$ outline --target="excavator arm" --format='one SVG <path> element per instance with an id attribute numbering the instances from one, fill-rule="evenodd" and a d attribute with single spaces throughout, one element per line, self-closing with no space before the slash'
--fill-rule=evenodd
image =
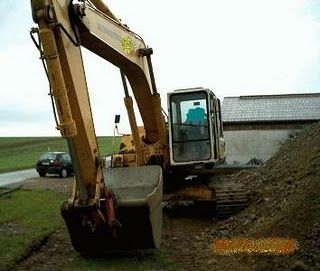
<path id="1" fill-rule="evenodd" d="M 123 233 L 119 240 L 113 240 L 116 235 L 113 226 L 120 228 L 131 226 L 127 217 L 136 212 L 138 216 L 142 213 L 142 217 L 155 216 L 151 211 L 149 215 L 144 210 L 143 204 L 159 209 L 160 202 L 156 207 L 148 201 L 155 193 L 146 194 L 147 200 L 134 200 L 131 195 L 127 196 L 130 200 L 117 200 L 113 190 L 117 185 L 109 188 L 104 178 L 105 172 L 104 164 L 100 159 L 82 58 L 81 46 L 85 47 L 94 53 L 117 66 L 120 70 L 125 89 L 125 102 L 128 113 L 135 153 L 135 164 L 141 166 L 148 164 L 147 154 L 151 152 L 147 148 L 156 145 L 168 161 L 166 126 L 161 110 L 161 101 L 155 85 L 151 61 L 152 49 L 147 47 L 141 37 L 131 31 L 117 19 L 101 0 L 79 1 L 75 4 L 69 0 L 31 0 L 33 18 L 40 28 L 31 30 L 38 33 L 40 43 L 38 47 L 41 52 L 41 57 L 45 62 L 56 110 L 59 118 L 58 129 L 67 140 L 75 172 L 75 183 L 71 200 L 62 207 L 62 212 L 69 230 L 73 244 L 77 250 L 89 252 L 104 240 L 109 243 L 126 243 L 127 233 Z M 129 81 L 143 121 L 145 132 L 143 143 L 136 123 L 133 107 L 133 102 L 126 86 L 126 76 Z M 122 225 L 116 218 L 115 206 L 122 203 L 127 208 L 130 202 L 135 206 L 128 211 L 125 207 L 119 217 L 124 216 Z M 140 171 L 126 172 L 144 181 L 145 177 L 141 177 Z M 149 245 L 141 245 L 145 247 L 158 246 L 160 241 L 156 241 Z M 149 176 L 160 169 L 151 170 L 149 166 Z M 79 241 L 80 236 L 86 236 L 85 241 Z M 111 179 L 117 174 L 109 173 Z M 112 238 L 106 238 L 111 231 Z M 153 185 L 159 189 L 159 183 Z M 136 185 L 131 191 L 137 191 Z M 160 178 L 161 173 L 153 179 Z M 107 244 L 108 249 L 114 245 Z M 153 227 L 150 234 L 154 235 Z"/>

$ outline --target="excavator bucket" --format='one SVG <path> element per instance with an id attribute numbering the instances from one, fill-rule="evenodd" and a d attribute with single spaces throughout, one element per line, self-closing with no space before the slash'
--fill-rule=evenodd
<path id="1" fill-rule="evenodd" d="M 116 168 L 108 168 L 104 174 L 106 187 L 113 190 L 116 200 L 118 217 L 121 224 L 121 228 L 118 239 L 118 245 L 124 248 L 157 248 L 160 246 L 162 225 L 162 209 L 161 205 L 163 196 L 162 169 L 158 166 L 136 166 L 138 167 Z"/>
<path id="2" fill-rule="evenodd" d="M 156 248 L 160 246 L 161 239 L 162 219 L 162 209 L 161 204 L 163 196 L 162 187 L 162 169 L 158 166 L 139 166 L 127 168 L 109 168 L 104 171 L 105 184 L 109 191 L 113 192 L 115 198 L 117 223 L 111 231 L 103 215 L 106 211 L 105 206 L 105 199 L 101 199 L 100 209 L 94 207 L 90 208 L 76 207 L 67 202 L 62 205 L 61 212 L 64 219 L 67 225 L 73 246 L 79 252 L 87 254 L 99 254 L 111 251 L 133 249 Z M 94 227 L 86 225 L 82 221 L 90 215 L 90 221 L 100 221 Z"/>

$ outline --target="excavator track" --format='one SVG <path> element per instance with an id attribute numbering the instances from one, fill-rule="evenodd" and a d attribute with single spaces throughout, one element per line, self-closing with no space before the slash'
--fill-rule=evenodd
<path id="1" fill-rule="evenodd" d="M 201 185 L 187 186 L 180 190 L 172 191 L 174 193 L 164 195 L 164 206 L 168 213 L 189 216 L 213 216 L 221 219 L 229 217 L 238 213 L 247 207 L 249 203 L 249 197 L 246 188 L 241 184 L 224 178 L 223 180 L 212 180 L 206 185 Z"/>
<path id="2" fill-rule="evenodd" d="M 217 183 L 212 185 L 215 193 L 216 209 L 216 216 L 219 218 L 226 218 L 233 215 L 237 214 L 248 206 L 249 200 L 248 194 L 245 188 L 242 184 L 232 181 L 225 181 Z"/>

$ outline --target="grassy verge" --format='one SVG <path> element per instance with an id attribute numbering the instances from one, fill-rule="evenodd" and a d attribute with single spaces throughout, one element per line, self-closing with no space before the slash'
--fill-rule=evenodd
<path id="1" fill-rule="evenodd" d="M 68 151 L 67 143 L 65 139 L 56 137 L 22 137 L 12 138 L 0 137 L 0 173 L 3 172 L 13 171 L 22 169 L 33 168 L 40 155 L 49 150 L 54 151 Z M 100 155 L 104 156 L 108 155 L 112 153 L 112 137 L 99 137 L 98 140 Z M 115 140 L 115 149 L 117 149 L 120 143 L 120 139 L 118 136 Z"/>
<path id="2" fill-rule="evenodd" d="M 9 194 L 0 198 L 0 270 L 7 270 L 11 267 L 18 261 L 27 255 L 30 251 L 30 247 L 38 245 L 41 240 L 42 240 L 56 229 L 63 222 L 60 216 L 59 208 L 64 197 L 52 192 L 28 191 L 23 191 L 19 190 Z"/>

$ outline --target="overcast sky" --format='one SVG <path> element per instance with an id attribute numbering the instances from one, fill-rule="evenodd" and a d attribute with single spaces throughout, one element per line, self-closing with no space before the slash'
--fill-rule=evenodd
<path id="1" fill-rule="evenodd" d="M 312 0 L 189 0 L 161 1 L 135 0 L 107 0 L 106 2 L 116 15 L 133 30 L 142 36 L 146 43 L 154 49 L 153 62 L 157 86 L 162 96 L 162 106 L 166 109 L 166 93 L 175 89 L 200 86 L 211 88 L 219 98 L 241 95 L 320 92 L 320 5 L 320 1 Z M 59 135 L 55 127 L 48 91 L 48 84 L 39 59 L 38 53 L 29 36 L 29 30 L 34 24 L 31 16 L 30 1 L 13 0 L 0 2 L 0 70 L 1 74 L 0 123 L 0 136 L 30 136 Z M 118 69 L 84 49 L 84 59 L 97 135 L 112 135 L 114 115 L 121 114 L 120 131 L 129 132 L 126 113 L 123 103 L 123 90 Z"/>

